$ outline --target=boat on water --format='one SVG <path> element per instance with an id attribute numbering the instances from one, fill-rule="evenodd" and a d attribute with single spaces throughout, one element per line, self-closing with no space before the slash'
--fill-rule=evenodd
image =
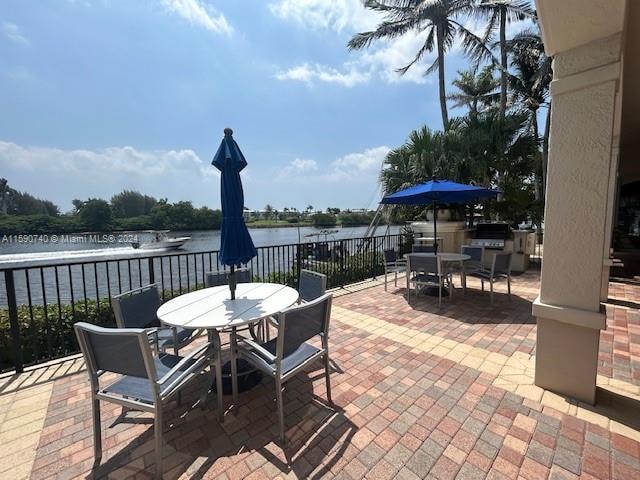
<path id="1" fill-rule="evenodd" d="M 131 245 L 136 249 L 153 250 L 157 249 L 170 250 L 174 250 L 182 248 L 186 242 L 191 240 L 191 236 L 177 237 L 169 237 L 168 235 L 169 231 L 155 231 L 155 238 L 151 241 L 140 244 L 136 242 Z"/>

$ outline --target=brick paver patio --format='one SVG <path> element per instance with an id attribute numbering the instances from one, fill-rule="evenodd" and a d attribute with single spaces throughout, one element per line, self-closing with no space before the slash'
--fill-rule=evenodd
<path id="1" fill-rule="evenodd" d="M 324 379 L 320 367 L 291 381 L 284 392 L 288 443 L 284 448 L 278 444 L 272 381 L 267 381 L 240 396 L 240 405 L 219 425 L 212 400 L 204 410 L 197 403 L 200 388 L 209 380 L 205 377 L 179 405 L 167 410 L 165 468 L 166 478 L 238 478 L 449 479 L 537 479 L 610 478 L 625 480 L 640 478 L 640 336 L 640 287 L 611 283 L 607 331 L 602 333 L 598 382 L 602 388 L 596 408 L 541 390 L 533 385 L 536 325 L 529 312 L 539 287 L 536 271 L 514 278 L 513 301 L 498 293 L 494 306 L 473 280 L 465 296 L 459 290 L 452 304 L 445 300 L 440 310 L 435 299 L 423 296 L 407 305 L 403 289 L 390 286 L 388 292 L 375 283 L 339 292 L 334 302 L 330 343 L 334 368 L 332 375 L 334 408 L 326 404 Z M 87 379 L 77 358 L 0 380 L 0 479 L 87 478 L 92 464 L 92 431 Z M 153 472 L 153 435 L 150 417 L 130 411 L 123 415 L 120 407 L 103 403 L 103 433 L 105 453 L 97 477 L 150 479 Z"/>

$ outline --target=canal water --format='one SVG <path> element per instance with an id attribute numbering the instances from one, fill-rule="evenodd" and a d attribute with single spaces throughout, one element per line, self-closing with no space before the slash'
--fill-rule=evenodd
<path id="1" fill-rule="evenodd" d="M 204 272 L 221 268 L 218 263 L 216 254 L 194 254 L 194 252 L 214 252 L 220 248 L 220 231 L 196 231 L 192 232 L 171 232 L 171 236 L 190 236 L 191 240 L 180 250 L 165 254 L 183 254 L 170 257 L 138 260 L 135 255 L 157 254 L 159 251 L 134 249 L 128 242 L 134 240 L 142 243 L 151 241 L 155 234 L 148 232 L 117 234 L 103 238 L 87 237 L 80 241 L 60 236 L 53 242 L 51 237 L 40 237 L 24 238 L 20 241 L 0 242 L 0 270 L 5 262 L 31 261 L 35 258 L 50 261 L 76 262 L 75 257 L 82 255 L 86 264 L 40 268 L 16 269 L 14 275 L 17 304 L 62 304 L 89 299 L 104 298 L 149 283 L 152 278 L 150 270 L 153 264 L 153 278 L 164 290 L 185 291 L 203 283 Z M 260 255 L 251 262 L 251 272 L 264 280 L 271 274 L 271 280 L 282 281 L 286 279 L 272 275 L 283 275 L 293 269 L 298 251 L 294 244 L 309 242 L 329 242 L 343 240 L 348 254 L 352 254 L 362 248 L 363 242 L 356 239 L 363 237 L 368 227 L 331 228 L 332 233 L 324 235 L 321 229 L 310 227 L 300 227 L 249 229 Z M 5 308 L 7 304 L 4 274 L 0 278 L 0 308 Z M 393 226 L 388 233 L 392 235 L 399 233 L 401 227 Z M 387 228 L 383 227 L 377 230 L 376 235 L 384 235 Z M 276 248 L 260 249 L 260 247 L 276 246 Z"/>

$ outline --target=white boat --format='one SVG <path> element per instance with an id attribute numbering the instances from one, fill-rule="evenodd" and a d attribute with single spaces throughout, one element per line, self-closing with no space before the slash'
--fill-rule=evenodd
<path id="1" fill-rule="evenodd" d="M 134 248 L 145 249 L 145 250 L 154 249 L 165 249 L 174 250 L 183 247 L 185 243 L 192 239 L 188 236 L 182 237 L 170 237 L 164 232 L 155 232 L 155 239 L 151 241 L 143 243 L 139 245 L 133 244 Z"/>

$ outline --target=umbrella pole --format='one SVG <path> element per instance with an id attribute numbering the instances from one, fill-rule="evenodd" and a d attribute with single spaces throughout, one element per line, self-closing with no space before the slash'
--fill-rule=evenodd
<path id="1" fill-rule="evenodd" d="M 437 254 L 438 250 L 437 233 L 437 205 L 435 199 L 433 202 L 433 211 L 434 231 L 434 241 L 433 239 L 434 249 L 435 253 Z"/>
<path id="2" fill-rule="evenodd" d="M 235 265 L 231 265 L 230 269 L 231 267 L 230 273 L 228 278 L 229 288 L 230 288 L 231 300 L 235 300 L 235 296 L 236 284 L 237 284 L 236 280 Z"/>

